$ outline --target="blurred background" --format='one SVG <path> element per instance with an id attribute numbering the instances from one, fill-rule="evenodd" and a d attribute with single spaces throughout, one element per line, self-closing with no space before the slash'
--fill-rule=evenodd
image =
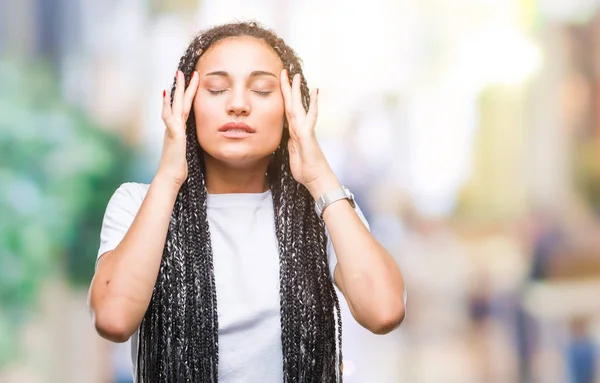
<path id="1" fill-rule="evenodd" d="M 600 383 L 600 0 L 86 0 L 0 0 L 0 383 L 63 382 L 131 383 L 129 344 L 113 345 L 96 335 L 86 306 L 87 290 L 93 274 L 101 222 L 108 199 L 123 181 L 150 182 L 159 160 L 163 127 L 160 115 L 162 90 L 170 86 L 177 63 L 191 37 L 200 29 L 226 21 L 255 19 L 279 32 L 302 56 L 309 86 L 320 88 L 318 136 L 338 176 L 356 195 L 378 239 L 390 250 L 403 270 L 409 295 L 406 321 L 392 334 L 378 337 L 359 327 L 343 305 L 345 381 L 352 383 L 407 382 L 414 383 Z"/>

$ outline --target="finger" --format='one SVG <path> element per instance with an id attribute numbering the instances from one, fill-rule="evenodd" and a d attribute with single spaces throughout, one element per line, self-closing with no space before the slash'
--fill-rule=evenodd
<path id="1" fill-rule="evenodd" d="M 163 102 L 161 118 L 165 121 L 172 115 L 172 111 L 170 101 L 170 93 L 165 90 L 163 90 Z"/>
<path id="2" fill-rule="evenodd" d="M 301 83 L 302 79 L 300 74 L 296 74 L 293 79 L 292 86 L 292 106 L 294 114 L 298 117 L 304 116 L 306 113 L 302 102 Z"/>
<path id="3" fill-rule="evenodd" d="M 194 98 L 198 88 L 199 80 L 199 75 L 194 71 L 191 78 L 187 88 L 184 93 L 183 110 L 183 114 L 187 117 L 189 114 Z"/>
<path id="4" fill-rule="evenodd" d="M 291 100 L 292 96 L 291 95 L 291 90 L 289 78 L 287 69 L 283 69 L 280 76 L 281 88 L 282 93 L 284 101 L 284 105 L 287 117 L 290 118 L 289 112 L 291 112 L 291 105 L 292 107 Z"/>
<path id="5" fill-rule="evenodd" d="M 183 107 L 183 99 L 185 87 L 185 81 L 184 76 L 182 72 L 178 70 L 176 73 L 176 86 L 174 94 L 172 106 L 172 110 L 174 115 L 181 115 Z"/>
<path id="6" fill-rule="evenodd" d="M 318 96 L 319 90 L 318 88 L 316 89 L 311 91 L 310 94 L 310 102 L 309 109 L 306 116 L 308 122 L 310 127 L 311 126 L 314 130 L 314 125 L 315 125 L 318 113 Z"/>

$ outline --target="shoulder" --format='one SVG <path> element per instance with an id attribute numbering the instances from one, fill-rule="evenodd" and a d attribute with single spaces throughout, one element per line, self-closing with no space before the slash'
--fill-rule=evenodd
<path id="1" fill-rule="evenodd" d="M 147 193 L 149 186 L 148 184 L 133 182 L 127 182 L 120 185 L 113 194 L 108 204 L 108 210 L 123 210 L 125 211 L 138 210 L 142 203 Z"/>
<path id="2" fill-rule="evenodd" d="M 100 245 L 98 253 L 98 258 L 107 252 L 115 249 L 126 233 L 138 212 L 147 192 L 149 185 L 132 182 L 128 182 L 120 185 L 113 194 L 108 202 L 102 223 L 100 238 Z"/>
<path id="3" fill-rule="evenodd" d="M 147 192 L 150 184 L 139 183 L 135 182 L 127 182 L 120 185 L 116 190 L 113 196 L 120 196 L 127 197 L 133 199 L 145 198 Z"/>

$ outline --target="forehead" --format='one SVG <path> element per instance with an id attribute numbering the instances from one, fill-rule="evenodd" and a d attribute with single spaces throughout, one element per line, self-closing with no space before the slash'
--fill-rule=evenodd
<path id="1" fill-rule="evenodd" d="M 253 37 L 244 36 L 240 37 L 232 37 L 226 38 L 212 45 L 199 59 L 196 68 L 199 73 L 220 70 L 232 73 L 240 73 L 251 72 L 255 70 L 266 70 L 279 71 L 283 69 L 283 65 L 279 57 L 271 47 L 264 41 Z"/>

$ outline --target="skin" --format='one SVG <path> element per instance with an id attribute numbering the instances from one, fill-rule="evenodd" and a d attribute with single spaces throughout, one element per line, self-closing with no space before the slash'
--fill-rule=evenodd
<path id="1" fill-rule="evenodd" d="M 196 118 L 197 137 L 205 153 L 207 189 L 211 193 L 223 193 L 240 191 L 249 192 L 261 192 L 269 189 L 265 175 L 271 156 L 281 141 L 284 119 L 284 102 L 280 87 L 280 74 L 283 68 L 282 62 L 273 50 L 265 43 L 253 38 L 244 37 L 225 39 L 212 46 L 199 60 L 196 68 L 199 75 L 199 84 L 193 103 L 193 107 Z M 225 138 L 217 130 L 227 122 L 244 122 L 256 131 L 251 137 L 240 139 Z"/>
<path id="2" fill-rule="evenodd" d="M 126 342 L 139 326 L 147 309 L 158 273 L 170 217 L 179 189 L 187 177 L 185 122 L 192 106 L 195 114 L 198 140 L 205 152 L 206 183 L 209 193 L 258 193 L 268 190 L 266 172 L 272 153 L 280 143 L 285 118 L 288 122 L 290 137 L 289 143 L 290 165 L 294 179 L 308 189 L 315 200 L 325 193 L 341 186 L 329 165 L 315 137 L 318 91 L 311 91 L 309 112 L 302 107 L 299 74 L 290 81 L 279 57 L 266 43 L 251 37 L 225 38 L 212 46 L 199 60 L 189 86 L 185 89 L 183 74 L 178 72 L 173 104 L 168 93 L 164 93 L 162 118 L 166 125 L 161 161 L 156 175 L 150 185 L 147 195 L 126 235 L 116 249 L 101 256 L 90 288 L 89 303 L 98 333 L 105 338 L 117 342 Z M 322 215 L 338 259 L 333 280 L 344 296 L 355 319 L 364 327 L 377 334 L 389 333 L 403 321 L 405 314 L 403 277 L 394 260 L 369 232 L 349 203 L 342 199 L 329 206 Z M 217 130 L 224 124 L 231 121 L 244 122 L 257 131 L 250 137 L 239 139 L 225 138 Z"/>

